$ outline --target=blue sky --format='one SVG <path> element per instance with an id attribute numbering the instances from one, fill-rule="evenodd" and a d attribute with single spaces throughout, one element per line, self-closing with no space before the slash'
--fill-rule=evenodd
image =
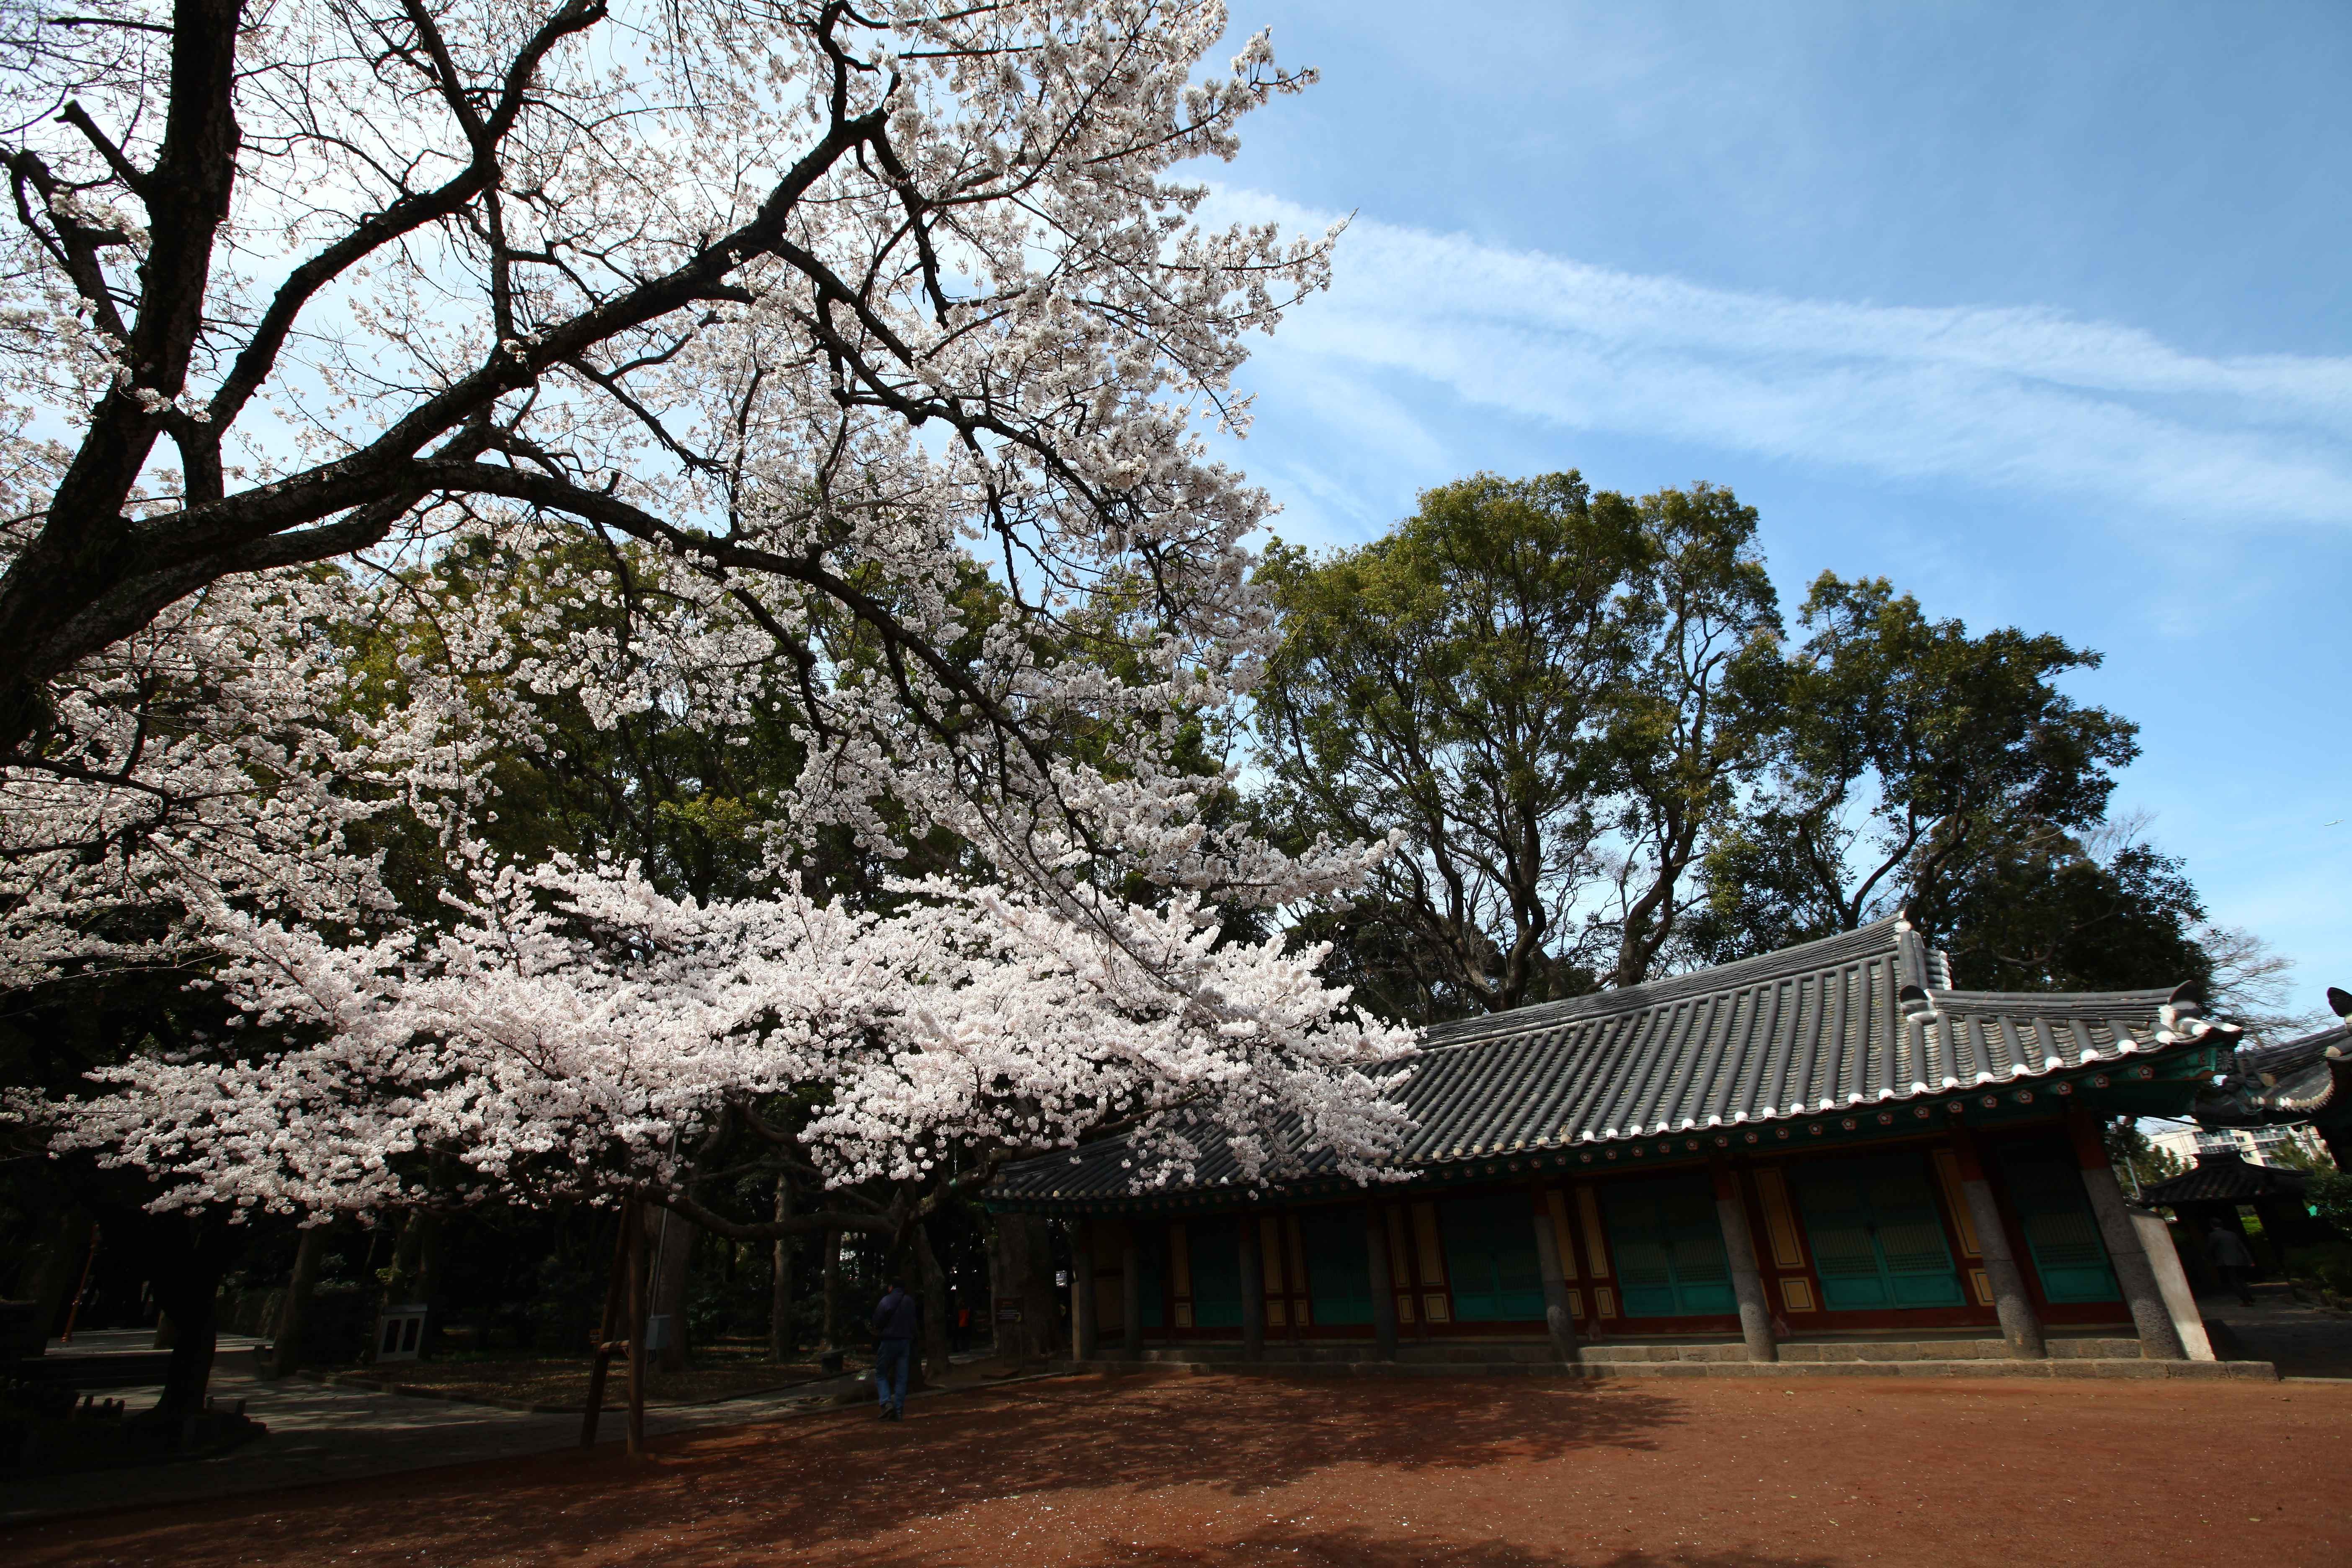
<path id="1" fill-rule="evenodd" d="M 1773 572 L 1791 605 L 1820 570 L 1888 575 L 1935 614 L 2055 632 L 2107 658 L 2073 689 L 2141 723 L 2145 756 L 2125 775 L 2117 806 L 2153 814 L 2151 837 L 2186 858 L 2218 921 L 2252 928 L 2299 963 L 2289 1001 L 2300 1012 L 2352 978 L 2352 717 L 2342 696 L 2352 596 L 2352 6 L 1485 4 L 1472 7 L 1234 0 L 1235 37 L 1271 25 L 1279 58 L 1320 68 L 1322 84 L 1252 118 L 1239 162 L 1213 170 L 1219 212 L 1319 224 L 1352 213 L 1331 292 L 1303 308 L 1249 366 L 1257 423 L 1235 456 L 1284 504 L 1283 536 L 1315 544 L 1360 542 L 1411 510 L 1418 489 L 1481 468 L 1516 475 L 1577 467 L 1597 486 L 1636 491 L 1709 479 L 1759 508 Z"/>

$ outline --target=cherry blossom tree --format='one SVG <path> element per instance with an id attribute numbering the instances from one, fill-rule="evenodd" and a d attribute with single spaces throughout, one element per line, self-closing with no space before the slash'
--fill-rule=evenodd
<path id="1" fill-rule="evenodd" d="M 1243 417 L 1228 391 L 1244 337 L 1325 279 L 1327 245 L 1252 227 L 1209 234 L 1191 222 L 1204 188 L 1169 177 L 1186 160 L 1232 155 L 1240 115 L 1307 79 L 1276 69 L 1263 35 L 1208 81 L 1192 70 L 1226 20 L 1214 4 L 898 5 L 686 4 L 614 13 L 603 1 L 147 5 L 113 0 L 68 15 L 10 13 L 30 68 L 12 79 L 11 380 L 25 432 L 47 433 L 0 574 L 0 745 L 13 763 L 37 750 L 50 686 L 207 584 L 289 564 L 419 549 L 453 526 L 556 527 L 661 544 L 799 669 L 812 748 L 803 812 L 857 819 L 891 796 L 1023 861 L 1106 851 L 1201 879 L 1205 846 L 1170 835 L 1162 801 L 1184 796 L 1150 765 L 1160 719 L 1245 681 L 1265 619 L 1243 579 L 1263 497 L 1203 457 L 1194 423 Z M 1160 626 L 1146 679 L 1108 680 L 1069 612 L 1112 586 L 1144 592 Z M 1056 759 L 1051 733 L 1083 721 L 1111 738 L 1121 790 Z M 832 625 L 855 626 L 874 657 L 847 679 L 824 643 Z M 996 582 L 986 625 L 967 622 L 964 588 L 976 563 Z"/>
<path id="2" fill-rule="evenodd" d="M 310 1042 L 259 1056 L 143 1057 L 100 1075 L 119 1089 L 87 1110 L 65 1140 L 167 1176 L 161 1208 L 215 1204 L 291 1212 L 399 1209 L 422 1196 L 399 1156 L 425 1148 L 461 1162 L 469 1196 L 600 1195 L 627 1186 L 735 1232 L 678 1192 L 695 1140 L 730 1115 L 760 1120 L 765 1098 L 820 1089 L 818 1109 L 796 1140 L 807 1170 L 830 1187 L 878 1180 L 913 1198 L 955 1145 L 992 1158 L 1071 1144 L 1108 1120 L 1131 1127 L 1139 1187 L 1184 1179 L 1212 1131 L 1232 1144 L 1249 1176 L 1293 1172 L 1307 1150 L 1329 1151 L 1347 1172 L 1369 1178 L 1402 1123 L 1391 1090 L 1410 1035 L 1356 1015 L 1314 974 L 1321 952 L 1286 953 L 1282 940 L 1229 943 L 1192 894 L 1155 909 L 1100 905 L 1098 924 L 1083 930 L 1039 900 L 937 883 L 898 913 L 881 917 L 799 895 L 704 905 L 659 894 L 633 867 L 579 866 L 561 858 L 539 868 L 484 868 L 463 920 L 446 931 L 340 945 L 311 930 L 215 909 L 213 929 L 229 960 L 215 976 L 257 1029 Z M 826 1212 L 795 1215 L 792 1228 L 894 1231 L 907 1215 Z"/>
<path id="3" fill-rule="evenodd" d="M 1248 580 L 1265 497 L 1205 454 L 1203 427 L 1247 425 L 1230 386 L 1247 339 L 1325 281 L 1330 237 L 1202 228 L 1183 163 L 1234 155 L 1241 115 L 1307 82 L 1252 37 L 1226 68 L 1196 71 L 1226 16 L 1201 0 L 931 5 L 577 0 L 100 0 L 9 9 L 6 156 L 14 200 L 0 319 L 7 415 L 0 533 L 0 900 L 9 986 L 79 965 L 190 961 L 244 1026 L 110 1068 L 105 1093 L 28 1107 L 69 1148 L 155 1177 L 158 1208 L 321 1213 L 419 1202 L 416 1155 L 457 1170 L 460 1194 L 630 1193 L 719 1225 L 681 1176 L 698 1142 L 742 1128 L 839 1194 L 880 1189 L 890 1200 L 775 1224 L 904 1228 L 950 1149 L 987 1163 L 1135 1121 L 1143 1184 L 1179 1172 L 1210 1129 L 1268 1173 L 1315 1147 L 1367 1173 L 1397 1130 L 1382 1098 L 1403 1048 L 1274 943 L 1225 940 L 1209 908 L 1268 909 L 1343 894 L 1381 848 L 1322 843 L 1283 856 L 1207 810 L 1233 781 L 1180 742 L 1256 680 L 1270 615 Z M 801 763 L 764 823 L 777 896 L 694 903 L 608 864 L 495 865 L 480 847 L 496 751 L 551 743 L 521 694 L 561 691 L 603 722 L 656 705 L 722 729 L 758 714 L 790 727 Z M 793 869 L 827 832 L 886 859 L 940 832 L 970 847 L 980 885 L 915 884 L 886 913 L 803 896 Z M 394 817 L 427 834 L 466 889 L 441 913 L 399 907 L 364 826 Z M 434 586 L 431 564 L 478 546 L 514 562 L 501 595 Z"/>

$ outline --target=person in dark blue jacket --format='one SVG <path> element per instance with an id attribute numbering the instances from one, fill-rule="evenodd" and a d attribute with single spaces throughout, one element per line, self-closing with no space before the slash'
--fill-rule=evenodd
<path id="1" fill-rule="evenodd" d="M 873 1314 L 873 1326 L 879 1337 L 875 1358 L 875 1376 L 881 1420 L 893 1420 L 902 1418 L 911 1350 L 919 1321 L 918 1302 L 895 1278 Z"/>

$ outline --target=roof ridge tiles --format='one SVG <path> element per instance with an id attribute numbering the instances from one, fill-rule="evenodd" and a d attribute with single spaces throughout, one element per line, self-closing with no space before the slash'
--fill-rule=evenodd
<path id="1" fill-rule="evenodd" d="M 1423 1033 L 1424 1048 L 1398 1097 L 1414 1126 L 1392 1158 L 1402 1169 L 1481 1161 L 1530 1148 L 1559 1149 L 1853 1113 L 1955 1092 L 1970 1092 L 2128 1060 L 2198 1041 L 2227 1045 L 2239 1032 L 2178 1005 L 2179 987 L 2100 993 L 1967 992 L 1908 984 L 1892 917 L 1827 939 L 1647 984 L 1437 1026 Z M 1066 1152 L 1006 1167 L 999 1188 L 1008 1198 L 1111 1198 L 1126 1192 L 1117 1155 L 1125 1135 L 1089 1145 L 1075 1166 Z M 1191 1189 L 1238 1184 L 1239 1166 L 1223 1136 L 1205 1127 Z M 1311 1175 L 1328 1176 L 1339 1162 L 1326 1150 L 1302 1160 Z"/>
<path id="2" fill-rule="evenodd" d="M 1478 1043 L 1495 1033 L 1518 1034 L 1538 1026 L 1572 1023 L 1602 1016 L 1642 1011 L 1665 1004 L 1811 977 L 1863 959 L 1892 953 L 1895 917 L 1890 916 L 1846 931 L 1771 952 L 1627 986 L 1430 1026 L 1423 1033 L 1423 1051 Z"/>

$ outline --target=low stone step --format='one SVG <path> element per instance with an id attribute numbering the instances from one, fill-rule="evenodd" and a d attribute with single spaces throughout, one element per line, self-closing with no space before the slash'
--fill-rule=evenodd
<path id="1" fill-rule="evenodd" d="M 1754 1363 L 1743 1360 L 1530 1362 L 1218 1361 L 1055 1360 L 1053 1372 L 1164 1375 L 1238 1374 L 1323 1377 L 1433 1378 L 1528 1377 L 1541 1379 L 1593 1381 L 1631 1378 L 1710 1378 L 1782 1379 L 1861 1377 L 2255 1380 L 2277 1381 L 2274 1363 L 2254 1361 L 2201 1362 L 2077 1355 L 2032 1360 L 2015 1359 L 1873 1361 L 1841 1360 Z"/>
<path id="2" fill-rule="evenodd" d="M 2129 1358 L 2081 1356 L 2027 1359 L 1778 1362 L 1632 1363 L 1585 1367 L 1589 1373 L 1609 1377 L 1742 1377 L 1746 1378 L 1860 1377 L 2126 1379 L 2241 1379 L 2277 1381 L 2274 1363 L 2252 1361 L 2212 1362 L 2148 1360 L 2135 1355 Z"/>
<path id="3" fill-rule="evenodd" d="M 1486 1364 L 1508 1362 L 1551 1363 L 1557 1358 L 1548 1341 L 1534 1340 L 1441 1344 L 1408 1344 L 1400 1348 L 1399 1361 L 1419 1364 Z M 1261 1359 L 1267 1364 L 1291 1365 L 1357 1363 L 1376 1360 L 1376 1353 L 1370 1342 L 1342 1342 L 1336 1343 L 1299 1345 L 1268 1343 Z M 1146 1346 L 1140 1359 L 1154 1364 L 1220 1363 L 1242 1361 L 1238 1347 L 1230 1342 L 1186 1345 Z M 1104 1355 L 1102 1361 L 1126 1361 L 1125 1357 Z"/>
<path id="4" fill-rule="evenodd" d="M 1916 1341 L 1848 1341 L 1784 1342 L 1778 1349 L 1783 1363 L 1848 1363 L 1978 1362 L 2011 1359 L 2006 1342 L 1999 1338 L 1956 1338 Z M 1612 1364 L 1748 1362 L 1745 1344 L 1732 1342 L 1683 1342 L 1654 1343 L 1614 1343 L 1604 1342 L 1584 1345 L 1581 1354 L 1587 1363 Z M 2051 1359 L 2139 1359 L 2139 1345 L 2136 1338 L 2052 1338 L 2046 1346 Z"/>
<path id="5" fill-rule="evenodd" d="M 2047 1354 L 2053 1359 L 2134 1359 L 2140 1355 L 2139 1341 L 2134 1337 L 2052 1337 L 2046 1342 Z"/>
<path id="6" fill-rule="evenodd" d="M 1748 1360 L 1744 1342 L 1728 1341 L 1656 1343 L 1588 1342 L 1580 1347 L 1581 1358 L 1586 1363 L 1612 1365 L 1662 1363 L 1712 1363 Z"/>

